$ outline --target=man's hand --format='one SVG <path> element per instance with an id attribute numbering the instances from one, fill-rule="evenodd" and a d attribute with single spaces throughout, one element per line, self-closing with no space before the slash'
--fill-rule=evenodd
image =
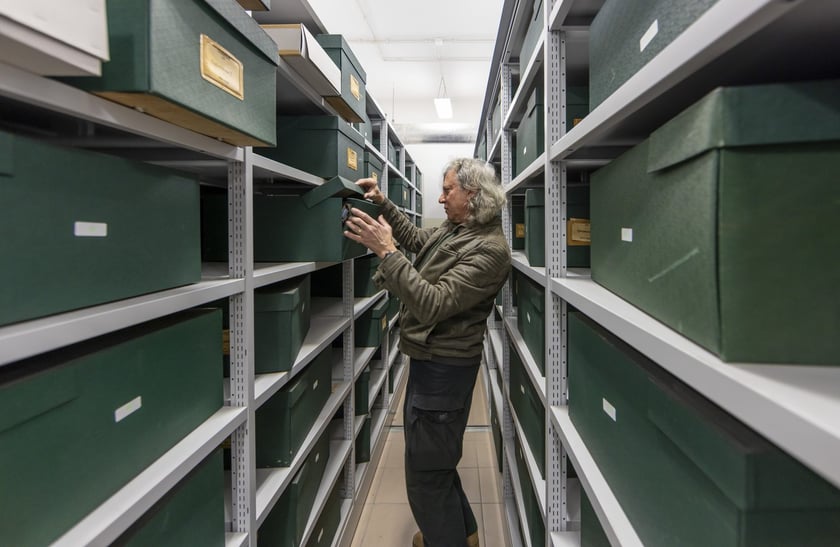
<path id="1" fill-rule="evenodd" d="M 362 244 L 381 258 L 388 252 L 397 250 L 392 238 L 392 229 L 381 214 L 378 219 L 374 219 L 364 212 L 356 208 L 351 208 L 351 216 L 344 222 L 347 228 L 344 232 L 345 237 Z"/>
<path id="2" fill-rule="evenodd" d="M 377 204 L 382 204 L 385 198 L 379 188 L 377 179 L 371 178 L 364 178 L 356 181 L 357 185 L 361 186 L 365 193 L 364 198 L 372 201 Z"/>

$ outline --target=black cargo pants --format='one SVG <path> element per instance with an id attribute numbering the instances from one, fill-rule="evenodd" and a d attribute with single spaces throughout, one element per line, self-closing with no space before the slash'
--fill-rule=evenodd
<path id="1" fill-rule="evenodd" d="M 461 484 L 456 467 L 462 455 L 463 441 L 479 365 L 458 366 L 411 359 L 404 408 L 405 446 L 405 474 L 408 499 L 414 517 L 423 535 L 425 547 L 464 547 L 468 535 L 477 532 L 477 523 Z"/>

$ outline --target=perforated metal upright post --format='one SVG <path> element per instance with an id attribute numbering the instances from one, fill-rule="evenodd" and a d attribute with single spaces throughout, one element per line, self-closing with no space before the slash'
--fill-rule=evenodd
<path id="1" fill-rule="evenodd" d="M 551 407 L 566 405 L 567 352 L 566 338 L 567 330 L 567 304 L 550 289 L 552 278 L 565 278 L 567 271 L 567 170 L 564 162 L 554 161 L 546 154 L 545 178 L 546 204 L 546 308 L 545 336 L 546 344 L 546 385 L 547 391 L 546 422 L 546 460 L 547 464 L 546 499 L 546 513 L 547 546 L 551 547 L 550 533 L 569 529 L 567 490 L 567 462 L 563 446 L 551 420 Z M 558 0 L 549 0 L 545 13 L 544 25 L 545 33 L 544 70 L 546 114 L 545 119 L 545 143 L 547 151 L 566 131 L 566 44 L 564 32 L 549 29 L 549 19 L 552 5 Z"/>
<path id="2" fill-rule="evenodd" d="M 231 278 L 240 278 L 244 280 L 244 292 L 230 297 L 230 405 L 236 407 L 247 407 L 247 418 L 245 423 L 234 431 L 231 439 L 232 501 L 232 531 L 248 533 L 250 547 L 256 547 L 256 507 L 254 374 L 254 340 L 253 315 L 254 303 L 253 258 L 253 155 L 252 148 L 244 148 L 244 158 L 242 162 L 230 162 L 228 169 L 228 223 L 229 245 L 229 274 Z"/>
<path id="3" fill-rule="evenodd" d="M 343 421 L 343 439 L 353 442 L 355 426 L 355 391 L 354 372 L 355 368 L 354 357 L 355 331 L 354 308 L 354 273 L 353 260 L 344 260 L 343 265 L 343 283 L 342 300 L 343 316 L 350 319 L 349 325 L 343 334 L 342 356 L 343 372 L 342 377 L 345 382 L 350 381 L 351 391 L 343 403 L 344 416 Z M 344 476 L 344 486 L 342 497 L 346 499 L 352 499 L 355 494 L 355 447 L 345 465 Z"/>
<path id="4" fill-rule="evenodd" d="M 510 385 L 510 346 L 506 329 L 501 329 L 503 349 L 503 413 L 502 420 L 503 446 L 513 446 L 513 423 L 510 406 L 507 395 L 510 390 L 505 388 Z M 512 136 L 503 123 L 501 131 L 501 179 L 503 186 L 510 185 L 512 177 Z M 510 108 L 512 94 L 512 72 L 510 63 L 504 62 L 501 66 L 500 91 L 501 105 L 501 118 L 504 123 Z M 507 451 L 503 451 L 503 494 L 506 505 L 515 504 L 513 487 L 511 482 L 510 467 L 512 463 L 507 460 Z M 511 222 L 512 214 L 511 205 L 509 201 L 503 212 L 503 226 L 508 244 L 512 242 Z M 503 313 L 505 317 L 514 316 L 511 291 L 508 283 L 506 288 L 503 292 Z"/>

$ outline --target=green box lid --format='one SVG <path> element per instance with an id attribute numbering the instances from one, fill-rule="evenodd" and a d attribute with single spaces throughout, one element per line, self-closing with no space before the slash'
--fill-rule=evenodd
<path id="1" fill-rule="evenodd" d="M 303 116 L 278 116 L 276 120 L 278 132 L 288 133 L 290 132 L 311 130 L 338 131 L 363 149 L 365 145 L 364 137 L 347 122 L 340 117 L 326 115 L 322 116 L 314 115 L 305 115 Z"/>
<path id="2" fill-rule="evenodd" d="M 361 187 L 356 184 L 356 183 L 342 177 L 337 176 L 330 179 L 321 185 L 314 188 L 303 194 L 303 202 L 307 208 L 311 208 L 316 205 L 329 198 L 338 197 L 344 198 L 352 196 L 359 197 L 363 197 L 364 193 Z"/>
<path id="3" fill-rule="evenodd" d="M 206 4 L 228 22 L 231 26 L 251 43 L 265 57 L 275 65 L 279 65 L 279 58 L 277 44 L 254 19 L 247 14 L 238 3 L 230 0 L 205 0 Z"/>
<path id="4" fill-rule="evenodd" d="M 342 35 L 338 34 L 319 34 L 315 36 L 317 41 L 325 50 L 336 49 L 340 49 L 348 58 L 354 66 L 364 82 L 366 83 L 366 74 L 361 64 Z"/>
<path id="5" fill-rule="evenodd" d="M 389 306 L 388 297 L 383 298 L 371 308 L 371 314 L 374 319 L 379 319 L 386 315 Z"/>
<path id="6" fill-rule="evenodd" d="M 308 293 L 309 287 L 309 276 L 307 275 L 300 278 L 259 288 L 255 292 L 254 308 L 256 312 L 288 311 L 297 308 L 301 303 L 305 293 Z"/>
<path id="7" fill-rule="evenodd" d="M 715 148 L 839 140 L 840 136 L 840 80 L 821 81 L 718 88 L 659 128 L 651 134 L 648 161 L 648 172 L 653 172 L 670 167 Z"/>
<path id="8" fill-rule="evenodd" d="M 528 189 L 525 193 L 525 207 L 544 207 L 544 189 Z"/>
<path id="9" fill-rule="evenodd" d="M 376 170 L 382 170 L 383 166 L 382 160 L 375 154 L 369 150 L 365 150 L 364 155 L 364 161 L 371 164 Z"/>

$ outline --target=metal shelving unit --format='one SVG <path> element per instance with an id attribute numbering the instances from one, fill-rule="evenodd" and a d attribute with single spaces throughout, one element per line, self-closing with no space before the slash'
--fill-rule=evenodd
<path id="1" fill-rule="evenodd" d="M 840 48 L 840 34 L 835 31 L 840 7 L 811 0 L 719 0 L 662 51 L 573 128 L 565 128 L 565 88 L 570 77 L 577 85 L 588 69 L 588 27 L 604 0 L 545 0 L 543 31 L 533 54 L 521 64 L 517 58 L 531 1 L 505 1 L 478 132 L 486 139 L 488 160 L 500 166 L 503 187 L 509 195 L 535 187 L 545 189 L 546 267 L 531 267 L 523 252 L 513 252 L 514 269 L 546 288 L 546 376 L 541 378 L 517 328 L 508 286 L 503 293 L 503 329 L 497 331 L 491 317 L 486 355 L 494 367 L 501 367 L 507 384 L 508 340 L 512 343 L 546 404 L 546 475 L 543 512 L 548 546 L 580 545 L 571 483 L 566 478 L 566 459 L 572 463 L 612 545 L 642 545 L 568 416 L 566 376 L 566 309 L 570 304 L 835 485 L 840 487 L 840 468 L 836 456 L 840 451 L 840 368 L 726 363 L 592 281 L 587 270 L 569 268 L 565 260 L 565 189 L 570 176 L 599 168 L 648 136 L 650 132 L 718 86 L 816 78 L 839 74 L 826 52 Z M 544 87 L 546 151 L 514 177 L 511 168 L 510 132 L 517 127 L 531 89 L 542 78 Z M 505 461 L 504 471 L 506 508 L 512 529 L 516 528 L 522 508 L 518 479 Z M 511 419 L 505 385 L 496 386 L 495 375 L 489 375 L 496 409 L 504 411 L 503 438 L 507 445 L 517 421 Z M 503 130 L 497 134 L 489 130 L 492 110 L 501 97 Z M 502 216 L 506 230 L 510 231 L 510 211 Z"/>
<path id="2" fill-rule="evenodd" d="M 0 367 L 5 365 L 184 310 L 228 298 L 230 305 L 230 380 L 226 382 L 224 406 L 57 540 L 56 545 L 106 545 L 116 539 L 226 439 L 230 438 L 232 455 L 227 494 L 228 527 L 225 537 L 226 547 L 256 546 L 256 531 L 297 471 L 319 437 L 332 428 L 337 438 L 307 529 L 309 535 L 331 488 L 343 480 L 342 524 L 334 545 L 352 539 L 352 512 L 361 510 L 373 473 L 367 473 L 367 478 L 356 476 L 353 441 L 364 421 L 354 418 L 353 383 L 372 358 L 377 348 L 353 348 L 353 320 L 384 296 L 384 290 L 369 298 L 353 298 L 352 261 L 343 263 L 343 298 L 313 300 L 311 324 L 295 363 L 287 373 L 254 374 L 254 290 L 335 265 L 329 262 L 257 263 L 253 261 L 253 228 L 251 224 L 255 184 L 270 184 L 299 190 L 323 184 L 322 178 L 254 153 L 252 149 L 233 146 L 147 115 L 54 80 L 0 63 L 0 105 L 21 115 L 34 114 L 85 127 L 84 136 L 69 133 L 42 137 L 51 143 L 94 150 L 187 172 L 204 183 L 228 188 L 231 249 L 228 263 L 203 263 L 200 283 L 0 327 Z M 334 351 L 334 390 L 289 468 L 255 469 L 254 412 L 300 372 L 338 337 L 343 336 L 343 348 Z M 389 324 L 380 367 L 375 372 L 372 392 L 374 427 L 372 454 L 380 455 L 395 399 L 385 387 L 389 374 L 398 373 L 398 385 L 406 379 L 406 367 L 399 368 L 395 318 Z M 281 60 L 278 70 L 278 108 L 334 114 L 334 110 Z M 326 31 L 306 0 L 294 0 L 254 16 L 262 22 L 301 22 L 320 32 Z M 400 141 L 371 97 L 368 105 L 387 132 Z M 399 166 L 392 166 L 416 191 L 413 168 L 410 181 L 402 173 L 407 158 L 403 147 Z M 365 146 L 385 161 L 388 144 L 379 151 L 368 141 Z M 345 420 L 332 420 L 340 406 L 344 408 Z M 387 178 L 383 179 L 383 190 L 387 192 Z"/>

